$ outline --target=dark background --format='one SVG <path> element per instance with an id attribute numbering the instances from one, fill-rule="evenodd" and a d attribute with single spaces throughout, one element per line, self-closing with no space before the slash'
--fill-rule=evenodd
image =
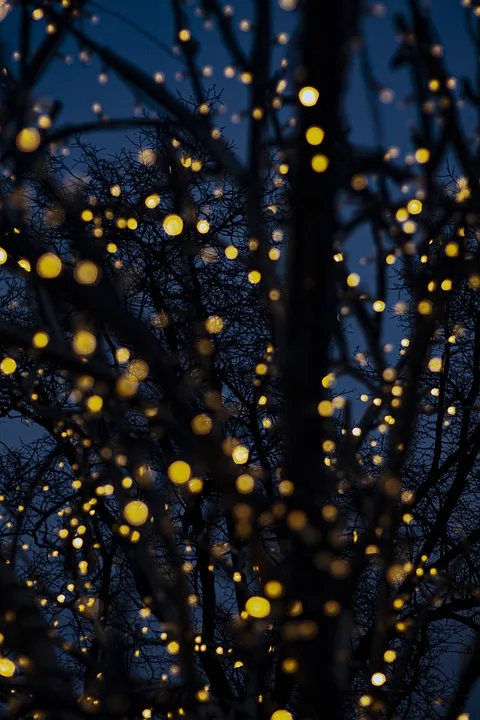
<path id="1" fill-rule="evenodd" d="M 167 87 L 187 98 L 190 94 L 188 80 L 181 80 L 177 74 L 183 70 L 182 60 L 171 51 L 175 40 L 169 0 L 105 0 L 104 4 L 91 3 L 92 11 L 100 17 L 100 23 L 83 28 L 97 41 L 108 46 L 150 74 L 163 71 Z M 376 77 L 381 86 L 394 91 L 393 102 L 382 105 L 383 138 L 379 138 L 371 120 L 358 59 L 352 72 L 347 101 L 347 121 L 351 128 L 351 139 L 371 147 L 380 142 L 384 147 L 398 146 L 401 158 L 412 150 L 409 130 L 412 119 L 412 107 L 408 102 L 410 87 L 408 75 L 403 70 L 391 71 L 389 61 L 396 48 L 393 14 L 406 8 L 406 0 L 389 0 L 381 17 L 373 17 L 365 22 L 369 53 Z M 79 46 L 69 42 L 62 50 L 73 57 L 72 65 L 59 60 L 48 70 L 38 88 L 35 100 L 59 99 L 63 105 L 58 124 L 90 121 L 94 119 L 93 103 L 101 103 L 104 113 L 111 117 L 132 117 L 137 99 L 112 75 L 104 86 L 97 81 L 102 67 L 94 60 L 86 64 L 79 61 Z M 218 124 L 224 126 L 226 137 L 234 140 L 240 154 L 245 151 L 248 123 L 232 123 L 232 115 L 246 108 L 247 95 L 238 78 L 226 80 L 222 72 L 229 59 L 219 40 L 215 30 L 205 31 L 197 18 L 191 28 L 201 47 L 199 63 L 213 67 L 213 76 L 205 79 L 205 87 L 222 90 L 223 114 Z M 465 29 L 464 10 L 457 0 L 431 0 L 440 40 L 444 45 L 448 68 L 454 77 L 475 76 L 477 63 Z M 38 431 L 33 427 L 29 429 L 15 420 L 7 420 L 0 425 L 0 441 L 10 446 L 32 438 Z M 0 25 L 0 38 L 12 67 L 18 64 L 13 60 L 17 39 L 17 13 L 11 13 Z M 125 143 L 125 131 L 94 133 L 89 138 L 106 153 L 113 153 Z M 369 253 L 368 240 L 360 234 L 351 241 L 348 251 L 353 266 Z M 275 32 L 288 32 L 291 38 L 294 28 L 295 14 L 277 10 L 275 18 Z M 248 0 L 237 0 L 234 4 L 236 22 L 253 17 L 252 2 Z M 287 57 L 291 63 L 296 63 L 294 51 L 290 44 L 279 48 L 276 58 Z M 387 341 L 398 343 L 400 335 L 394 323 L 389 325 Z M 480 694 L 477 690 L 469 703 L 472 719 L 480 717 L 475 710 Z M 454 671 L 459 659 L 455 654 L 445 659 L 446 671 Z M 470 112 L 463 117 L 467 127 L 472 127 L 475 119 Z M 239 32 L 243 44 L 248 48 L 249 34 Z M 38 38 L 42 37 L 45 23 L 41 20 L 38 24 Z M 359 272 L 368 277 L 368 266 L 359 266 Z M 142 27 L 148 35 L 139 31 Z"/>

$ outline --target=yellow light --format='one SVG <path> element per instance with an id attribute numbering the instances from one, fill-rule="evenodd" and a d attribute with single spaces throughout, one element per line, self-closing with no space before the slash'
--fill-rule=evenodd
<path id="1" fill-rule="evenodd" d="M 358 704 L 362 707 L 369 707 L 372 703 L 373 702 L 372 697 L 367 695 L 360 696 Z"/>
<path id="2" fill-rule="evenodd" d="M 254 478 L 247 474 L 241 474 L 236 480 L 236 487 L 239 493 L 244 494 L 248 494 L 252 492 L 255 485 Z"/>
<path id="3" fill-rule="evenodd" d="M 181 217 L 175 214 L 171 214 L 166 216 L 163 222 L 163 226 L 164 230 L 168 235 L 173 236 L 177 236 L 181 234 L 183 230 L 183 221 Z"/>
<path id="4" fill-rule="evenodd" d="M 32 127 L 22 129 L 17 135 L 16 138 L 16 145 L 19 150 L 23 152 L 33 152 L 37 150 L 40 144 L 41 139 L 40 134 L 37 129 Z"/>
<path id="5" fill-rule="evenodd" d="M 206 319 L 205 323 L 205 327 L 206 331 L 212 334 L 217 334 L 221 332 L 223 328 L 223 322 L 222 318 L 217 315 L 212 315 Z"/>
<path id="6" fill-rule="evenodd" d="M 6 262 L 8 258 L 8 254 L 7 253 L 4 249 L 0 247 L 0 265 L 2 265 Z"/>
<path id="7" fill-rule="evenodd" d="M 125 507 L 123 513 L 126 520 L 130 525 L 137 527 L 143 525 L 147 521 L 149 513 L 148 507 L 143 501 L 135 500 L 128 503 Z"/>
<path id="8" fill-rule="evenodd" d="M 249 457 L 249 452 L 247 448 L 239 444 L 232 452 L 232 458 L 235 464 L 243 464 L 247 462 Z"/>
<path id="9" fill-rule="evenodd" d="M 200 435 L 205 435 L 209 433 L 212 427 L 212 420 L 208 415 L 204 414 L 199 414 L 192 419 L 191 425 L 193 430 L 195 434 Z"/>
<path id="10" fill-rule="evenodd" d="M 450 242 L 446 244 L 445 249 L 445 254 L 449 257 L 457 257 L 459 253 L 459 245 L 455 242 Z"/>
<path id="11" fill-rule="evenodd" d="M 94 334 L 87 330 L 80 330 L 74 335 L 73 342 L 73 348 L 76 353 L 80 355 L 89 355 L 93 354 L 96 348 L 96 339 Z"/>
<path id="12" fill-rule="evenodd" d="M 116 390 L 119 396 L 127 398 L 135 395 L 138 389 L 138 382 L 129 376 L 126 375 L 119 378 L 116 382 Z"/>
<path id="13" fill-rule="evenodd" d="M 356 287 L 359 285 L 361 277 L 356 273 L 352 273 L 348 275 L 347 279 L 347 283 L 349 287 Z"/>
<path id="14" fill-rule="evenodd" d="M 311 165 L 314 172 L 321 173 L 325 172 L 329 165 L 329 160 L 326 156 L 321 154 L 316 154 L 318 155 L 314 155 L 311 161 Z"/>
<path id="15" fill-rule="evenodd" d="M 112 187 L 111 185 L 110 191 L 111 195 L 115 197 L 119 197 L 121 193 L 121 189 L 119 185 L 113 185 Z"/>
<path id="16" fill-rule="evenodd" d="M 197 223 L 197 231 L 201 234 L 205 234 L 209 232 L 210 228 L 209 222 L 208 221 L 203 219 L 204 220 L 199 220 Z"/>
<path id="17" fill-rule="evenodd" d="M 261 279 L 261 274 L 258 270 L 254 270 L 248 273 L 248 279 L 250 283 L 255 285 L 259 283 Z"/>
<path id="18" fill-rule="evenodd" d="M 441 372 L 443 364 L 441 358 L 437 357 L 436 358 L 432 358 L 429 360 L 428 367 L 431 372 Z"/>
<path id="19" fill-rule="evenodd" d="M 93 213 L 90 209 L 86 209 L 82 211 L 81 216 L 82 220 L 86 222 L 90 222 L 93 218 Z"/>
<path id="20" fill-rule="evenodd" d="M 430 152 L 428 149 L 424 148 L 418 148 L 415 154 L 415 157 L 416 161 L 420 164 L 424 164 L 428 162 L 430 158 Z"/>
<path id="21" fill-rule="evenodd" d="M 171 654 L 178 654 L 180 647 L 179 643 L 175 641 L 172 641 L 167 644 L 167 651 Z"/>
<path id="22" fill-rule="evenodd" d="M 293 717 L 291 713 L 284 709 L 282 709 L 274 712 L 271 716 L 270 720 L 293 720 Z"/>
<path id="23" fill-rule="evenodd" d="M 38 259 L 36 267 L 38 273 L 42 278 L 51 279 L 58 277 L 62 269 L 62 264 L 60 258 L 54 253 L 49 252 L 44 254 Z"/>
<path id="24" fill-rule="evenodd" d="M 394 662 L 397 656 L 397 653 L 393 650 L 386 650 L 384 654 L 384 658 L 385 662 L 390 663 Z"/>
<path id="25" fill-rule="evenodd" d="M 126 376 L 128 379 L 132 379 L 137 382 L 145 380 L 148 376 L 149 372 L 149 367 L 145 360 L 138 359 L 133 361 L 129 364 Z"/>
<path id="26" fill-rule="evenodd" d="M 372 685 L 377 686 L 382 686 L 386 681 L 386 677 L 383 673 L 379 672 L 372 674 L 371 681 Z"/>
<path id="27" fill-rule="evenodd" d="M 32 339 L 32 343 L 33 347 L 38 348 L 43 348 L 47 346 L 49 341 L 49 337 L 47 333 L 40 331 L 35 333 Z"/>
<path id="28" fill-rule="evenodd" d="M 281 582 L 274 580 L 270 580 L 265 585 L 265 594 L 270 598 L 275 599 L 279 598 L 284 594 L 284 588 Z"/>
<path id="29" fill-rule="evenodd" d="M 17 363 L 13 358 L 7 357 L 2 360 L 0 364 L 0 371 L 6 375 L 10 375 L 14 373 L 17 367 Z"/>
<path id="30" fill-rule="evenodd" d="M 191 39 L 191 34 L 190 30 L 186 29 L 181 29 L 178 34 L 179 40 L 182 42 L 187 42 Z"/>
<path id="31" fill-rule="evenodd" d="M 301 88 L 299 92 L 299 99 L 301 104 L 306 107 L 313 107 L 317 102 L 319 98 L 319 93 L 317 89 L 311 86 L 306 86 Z"/>
<path id="32" fill-rule="evenodd" d="M 270 602 L 265 598 L 257 596 L 253 596 L 246 601 L 245 608 L 246 612 L 252 617 L 257 618 L 263 618 L 267 617 L 270 613 L 271 609 Z"/>
<path id="33" fill-rule="evenodd" d="M 48 129 L 52 126 L 52 122 L 51 118 L 47 115 L 43 115 L 39 116 L 37 123 L 40 128 L 43 129 Z"/>
<path id="34" fill-rule="evenodd" d="M 237 248 L 232 245 L 225 247 L 225 255 L 228 259 L 232 260 L 236 259 L 238 255 L 238 251 Z"/>
<path id="35" fill-rule="evenodd" d="M 115 357 L 118 363 L 127 363 L 130 358 L 130 353 L 129 349 L 124 347 L 119 347 L 115 352 Z"/>
<path id="36" fill-rule="evenodd" d="M 298 662 L 293 658 L 286 658 L 282 663 L 282 668 L 283 672 L 289 674 L 297 672 L 298 668 Z"/>
<path id="37" fill-rule="evenodd" d="M 74 270 L 74 277 L 76 281 L 80 284 L 86 285 L 90 285 L 94 284 L 97 280 L 99 275 L 99 269 L 97 265 L 89 260 L 82 260 L 77 263 Z"/>
<path id="38" fill-rule="evenodd" d="M 407 204 L 407 209 L 410 214 L 415 215 L 419 214 L 422 212 L 423 206 L 422 202 L 416 199 L 411 199 Z"/>
<path id="39" fill-rule="evenodd" d="M 127 226 L 130 230 L 134 230 L 137 229 L 138 225 L 138 221 L 134 218 L 129 218 L 127 221 Z"/>
<path id="40" fill-rule="evenodd" d="M 191 478 L 188 482 L 188 488 L 191 493 L 196 494 L 200 493 L 202 491 L 203 487 L 204 484 L 202 479 L 200 478 Z"/>
<path id="41" fill-rule="evenodd" d="M 403 228 L 404 233 L 409 234 L 413 234 L 415 233 L 417 229 L 417 225 L 414 221 L 410 220 L 408 220 L 408 221 L 404 223 Z"/>
<path id="42" fill-rule="evenodd" d="M 433 306 L 433 304 L 428 300 L 423 300 L 418 303 L 418 310 L 420 314 L 424 315 L 428 315 L 432 314 Z"/>
<path id="43" fill-rule="evenodd" d="M 378 300 L 373 303 L 373 309 L 374 311 L 379 313 L 384 311 L 385 309 L 385 302 Z"/>
<path id="44" fill-rule="evenodd" d="M 190 478 L 191 474 L 191 469 L 188 463 L 182 460 L 178 460 L 173 462 L 168 469 L 168 476 L 171 481 L 175 484 L 183 484 L 187 482 Z"/>
<path id="45" fill-rule="evenodd" d="M 323 129 L 317 126 L 312 126 L 307 129 L 306 134 L 306 139 L 309 144 L 313 146 L 317 146 L 321 144 L 325 136 Z"/>
<path id="46" fill-rule="evenodd" d="M 5 677 L 12 677 L 15 672 L 15 664 L 9 659 L 3 656 L 0 660 L 0 676 Z"/>
<path id="47" fill-rule="evenodd" d="M 151 194 L 145 198 L 145 204 L 147 208 L 152 209 L 153 209 L 158 206 L 158 205 L 160 201 L 160 196 L 157 194 Z"/>
<path id="48" fill-rule="evenodd" d="M 89 397 L 86 404 L 89 411 L 95 413 L 100 412 L 103 406 L 103 399 L 98 395 L 94 395 Z"/>
<path id="49" fill-rule="evenodd" d="M 325 417 L 330 417 L 334 414 L 334 409 L 331 401 L 325 400 L 318 403 L 317 410 L 320 416 Z"/>

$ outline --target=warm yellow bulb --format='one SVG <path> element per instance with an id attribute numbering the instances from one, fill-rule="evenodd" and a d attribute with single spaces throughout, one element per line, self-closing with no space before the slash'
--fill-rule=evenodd
<path id="1" fill-rule="evenodd" d="M 60 259 L 55 253 L 47 252 L 38 259 L 36 267 L 38 275 L 43 278 L 48 279 L 52 279 L 58 277 L 62 269 L 62 263 Z"/>
<path id="2" fill-rule="evenodd" d="M 130 502 L 125 506 L 123 514 L 128 523 L 133 526 L 141 526 L 147 521 L 149 513 L 148 507 L 143 501 L 135 500 Z"/>
<path id="3" fill-rule="evenodd" d="M 321 173 L 325 172 L 329 165 L 329 160 L 326 156 L 321 154 L 316 154 L 318 155 L 314 155 L 311 161 L 311 165 L 314 172 Z"/>
<path id="4" fill-rule="evenodd" d="M 90 222 L 93 218 L 93 213 L 90 209 L 86 209 L 82 211 L 81 216 L 82 220 L 86 222 Z"/>
<path id="5" fill-rule="evenodd" d="M 286 710 L 282 709 L 274 712 L 271 716 L 270 720 L 293 720 L 293 717 L 291 713 Z"/>
<path id="6" fill-rule="evenodd" d="M 183 230 L 183 222 L 182 218 L 178 215 L 174 214 L 169 214 L 171 215 L 166 216 L 163 222 L 163 227 L 166 233 L 171 236 L 177 236 L 181 234 Z"/>
<path id="7" fill-rule="evenodd" d="M 221 317 L 217 315 L 211 315 L 206 319 L 205 324 L 205 328 L 207 332 L 213 334 L 217 334 L 221 332 L 223 328 L 223 321 Z"/>
<path id="8" fill-rule="evenodd" d="M 209 232 L 210 226 L 208 221 L 203 219 L 204 220 L 199 220 L 197 223 L 197 231 L 201 234 L 205 234 Z"/>
<path id="9" fill-rule="evenodd" d="M 16 138 L 16 144 L 18 149 L 23 152 L 33 152 L 37 150 L 40 144 L 41 139 L 40 134 L 37 129 L 32 127 L 22 129 L 17 135 Z"/>
<path id="10" fill-rule="evenodd" d="M 327 400 L 323 400 L 317 405 L 317 410 L 320 416 L 325 417 L 330 417 L 334 414 L 334 410 L 332 402 Z"/>
<path id="11" fill-rule="evenodd" d="M 98 395 L 94 395 L 89 397 L 87 401 L 87 407 L 90 412 L 95 413 L 100 412 L 103 406 L 103 399 Z"/>
<path id="12" fill-rule="evenodd" d="M 0 676 L 9 678 L 13 676 L 15 672 L 15 664 L 9 659 L 3 656 L 0 660 Z"/>
<path id="13" fill-rule="evenodd" d="M 198 435 L 205 435 L 209 433 L 212 427 L 212 421 L 210 417 L 206 414 L 200 414 L 195 416 L 192 420 L 191 424 L 193 432 Z"/>
<path id="14" fill-rule="evenodd" d="M 81 260 L 76 264 L 74 271 L 74 277 L 76 281 L 80 284 L 86 285 L 90 285 L 94 284 L 97 280 L 99 275 L 99 269 L 96 264 L 89 260 Z"/>
<path id="15" fill-rule="evenodd" d="M 43 348 L 47 346 L 49 341 L 49 337 L 47 333 L 40 331 L 35 333 L 32 339 L 32 343 L 33 347 L 38 348 Z"/>
<path id="16" fill-rule="evenodd" d="M 306 139 L 309 144 L 313 146 L 317 146 L 321 144 L 325 136 L 323 129 L 317 126 L 312 126 L 307 129 L 306 134 Z"/>
<path id="17" fill-rule="evenodd" d="M 249 457 L 249 452 L 247 448 L 239 444 L 232 452 L 232 458 L 235 464 L 243 464 L 247 462 Z"/>
<path id="18" fill-rule="evenodd" d="M 410 214 L 415 215 L 421 213 L 423 208 L 423 205 L 421 201 L 416 199 L 413 199 L 409 201 L 407 205 L 407 209 Z"/>
<path id="19" fill-rule="evenodd" d="M 160 196 L 157 194 L 151 194 L 145 198 L 145 205 L 150 209 L 154 209 L 159 204 L 160 200 Z"/>
<path id="20" fill-rule="evenodd" d="M 241 474 L 236 480 L 236 487 L 238 492 L 244 494 L 248 494 L 252 492 L 254 488 L 255 484 L 253 477 L 247 474 Z"/>
<path id="21" fill-rule="evenodd" d="M 443 364 L 442 359 L 439 357 L 434 357 L 436 358 L 431 358 L 428 363 L 428 369 L 432 372 L 441 372 Z"/>
<path id="22" fill-rule="evenodd" d="M 428 149 L 424 148 L 420 148 L 415 152 L 415 157 L 416 161 L 420 164 L 424 164 L 428 162 L 430 158 L 430 152 Z"/>
<path id="23" fill-rule="evenodd" d="M 231 260 L 236 259 L 238 255 L 238 251 L 237 248 L 232 245 L 226 247 L 224 252 L 226 257 Z"/>
<path id="24" fill-rule="evenodd" d="M 246 601 L 245 608 L 246 612 L 252 617 L 257 618 L 263 618 L 267 617 L 270 613 L 271 608 L 270 603 L 266 598 L 261 597 L 257 596 L 253 596 Z"/>
<path id="25" fill-rule="evenodd" d="M 284 591 L 283 584 L 276 580 L 269 580 L 265 585 L 265 592 L 268 597 L 274 599 L 279 598 L 283 595 Z"/>
<path id="26" fill-rule="evenodd" d="M 76 353 L 80 355 L 89 355 L 93 354 L 96 348 L 96 340 L 95 335 L 91 332 L 87 330 L 80 330 L 74 335 L 73 342 L 73 348 Z"/>
<path id="27" fill-rule="evenodd" d="M 1 361 L 0 365 L 0 369 L 2 373 L 6 375 L 10 375 L 14 373 L 17 367 L 16 361 L 13 358 L 7 357 Z"/>
<path id="28" fill-rule="evenodd" d="M 178 460 L 173 462 L 168 469 L 168 476 L 171 481 L 175 484 L 184 484 L 190 479 L 191 475 L 191 469 L 188 463 L 182 460 Z"/>
<path id="29" fill-rule="evenodd" d="M 313 107 L 317 102 L 319 98 L 319 93 L 317 89 L 310 86 L 306 86 L 301 88 L 299 92 L 299 99 L 301 104 L 306 107 Z"/>
<path id="30" fill-rule="evenodd" d="M 385 673 L 377 672 L 372 675 L 371 680 L 372 685 L 377 686 L 382 686 L 386 681 L 386 676 L 383 674 Z"/>

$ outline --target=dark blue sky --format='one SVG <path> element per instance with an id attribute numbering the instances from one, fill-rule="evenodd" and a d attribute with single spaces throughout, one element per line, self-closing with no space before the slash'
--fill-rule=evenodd
<path id="1" fill-rule="evenodd" d="M 164 72 L 168 86 L 188 95 L 188 83 L 177 80 L 175 73 L 183 68 L 181 60 L 172 53 L 174 32 L 169 0 L 154 1 L 106 0 L 101 4 L 91 3 L 92 10 L 100 17 L 99 25 L 84 27 L 97 41 L 114 49 L 152 75 L 156 72 Z M 130 92 L 112 76 L 106 85 L 100 85 L 96 79 L 102 67 L 95 61 L 85 66 L 78 60 L 78 46 L 71 42 L 66 49 L 75 58 L 72 66 L 57 61 L 45 76 L 39 89 L 41 97 L 61 99 L 64 104 L 62 120 L 72 122 L 93 119 L 92 104 L 99 101 L 109 116 L 130 116 L 134 101 Z M 373 18 L 366 22 L 370 50 L 379 82 L 395 91 L 396 100 L 384 110 L 387 130 L 386 139 L 388 143 L 406 145 L 406 125 L 409 114 L 408 109 L 399 110 L 398 101 L 404 99 L 408 92 L 405 72 L 391 72 L 387 63 L 395 47 L 395 37 L 392 20 L 395 12 L 405 8 L 406 0 L 388 0 L 385 16 L 379 19 Z M 474 56 L 465 34 L 464 11 L 458 0 L 433 0 L 434 15 L 440 36 L 446 47 L 447 64 L 453 75 L 471 74 L 474 67 Z M 227 109 L 225 118 L 244 107 L 245 93 L 238 79 L 226 81 L 222 70 L 230 60 L 222 47 L 215 29 L 209 32 L 203 31 L 200 20 L 195 20 L 192 27 L 194 35 L 199 38 L 201 44 L 200 63 L 213 66 L 214 74 L 204 82 L 207 87 L 214 84 L 223 90 Z M 355 138 L 364 142 L 372 142 L 372 130 L 365 104 L 364 91 L 358 75 L 354 72 L 349 93 L 349 115 Z M 10 55 L 16 49 L 15 26 L 15 12 L 0 27 Z M 296 14 L 278 10 L 275 17 L 275 32 L 286 31 L 291 33 Z M 235 22 L 253 18 L 252 0 L 236 0 Z M 241 124 L 228 129 L 241 146 L 243 131 Z M 239 32 L 243 42 L 248 43 L 250 34 Z M 141 26 L 153 39 L 139 32 L 135 26 Z M 112 140 L 106 137 L 105 145 L 110 147 Z M 44 22 L 40 21 L 37 27 L 43 30 Z M 123 16 L 125 20 L 121 21 L 114 15 Z M 282 54 L 290 55 L 288 48 Z"/>

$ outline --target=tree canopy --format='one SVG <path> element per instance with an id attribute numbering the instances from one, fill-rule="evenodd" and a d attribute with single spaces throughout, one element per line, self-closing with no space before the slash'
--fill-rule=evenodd
<path id="1" fill-rule="evenodd" d="M 114 47 L 94 29 L 99 21 L 119 13 L 89 0 L 0 2 L 1 21 L 17 44 L 15 54 L 1 56 L 0 425 L 0 712 L 20 720 L 224 718 L 234 720 L 467 719 L 480 656 L 480 422 L 480 252 L 478 113 L 480 98 L 476 66 L 457 79 L 449 72 L 433 9 L 418 0 L 408 0 L 393 19 L 397 40 L 390 67 L 409 74 L 409 93 L 400 99 L 378 79 L 385 69 L 372 62 L 386 7 L 357 0 L 267 0 L 235 5 L 213 0 L 164 2 L 175 40 L 132 20 L 129 27 L 179 64 L 175 80 L 144 70 L 127 46 Z M 64 122 L 67 99 L 56 93 L 55 72 L 75 58 L 94 67 L 101 88 L 113 77 L 131 92 L 132 106 L 124 116 L 108 117 L 99 101 L 93 121 Z M 358 141 L 348 95 L 357 80 L 363 84 L 374 131 L 370 143 Z M 385 144 L 385 112 L 399 112 L 408 107 L 407 148 Z M 480 5 L 463 0 L 467 40 L 478 55 Z M 229 89 L 236 82 L 243 109 L 227 119 Z M 123 139 L 110 147 L 105 139 L 120 129 Z"/>

